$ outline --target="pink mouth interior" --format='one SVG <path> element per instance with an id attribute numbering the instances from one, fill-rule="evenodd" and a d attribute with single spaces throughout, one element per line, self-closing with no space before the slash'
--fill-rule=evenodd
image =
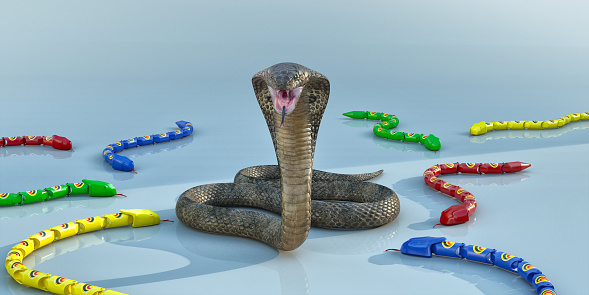
<path id="1" fill-rule="evenodd" d="M 273 103 L 276 111 L 282 115 L 284 109 L 285 114 L 291 113 L 294 109 L 298 100 L 300 94 L 302 90 L 302 86 L 289 91 L 285 90 L 275 90 L 269 86 L 268 87 L 271 94 Z"/>

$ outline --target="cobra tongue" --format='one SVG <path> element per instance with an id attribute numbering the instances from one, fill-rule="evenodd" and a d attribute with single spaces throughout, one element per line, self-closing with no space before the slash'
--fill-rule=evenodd
<path id="1" fill-rule="evenodd" d="M 286 108 L 287 107 L 283 106 L 282 110 L 282 114 L 281 125 L 280 124 L 281 128 L 284 124 L 285 117 L 286 113 Z"/>

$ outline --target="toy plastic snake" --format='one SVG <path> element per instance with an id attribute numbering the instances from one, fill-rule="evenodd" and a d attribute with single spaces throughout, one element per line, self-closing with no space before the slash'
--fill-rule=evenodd
<path id="1" fill-rule="evenodd" d="M 380 120 L 384 122 L 376 123 L 373 127 L 373 133 L 378 136 L 383 138 L 407 142 L 421 142 L 428 150 L 436 151 L 441 148 L 440 140 L 432 134 L 427 135 L 423 134 L 401 132 L 389 130 L 390 129 L 396 127 L 399 123 L 397 116 L 384 113 L 361 111 L 351 111 L 342 114 L 350 118 L 361 119 Z"/>
<path id="2" fill-rule="evenodd" d="M 423 174 L 425 183 L 431 188 L 451 197 L 455 198 L 463 203 L 459 205 L 454 205 L 443 211 L 440 217 L 440 223 L 444 225 L 453 225 L 463 223 L 468 221 L 471 214 L 473 214 L 477 206 L 475 197 L 471 193 L 456 185 L 444 181 L 444 180 L 437 178 L 439 175 L 460 173 L 481 174 L 494 174 L 519 172 L 531 166 L 530 164 L 519 162 L 497 163 L 458 163 L 439 164 L 428 168 Z"/>
<path id="3" fill-rule="evenodd" d="M 235 183 L 211 184 L 194 187 L 184 192 L 176 204 L 176 214 L 183 223 L 200 231 L 236 235 L 256 239 L 282 250 L 294 250 L 305 241 L 311 225 L 336 228 L 364 228 L 380 226 L 394 220 L 399 212 L 399 200 L 392 190 L 384 186 L 363 181 L 379 175 L 383 171 L 354 175 L 342 175 L 313 170 L 313 159 L 318 128 L 328 100 L 330 88 L 328 79 L 320 73 L 294 63 L 280 63 L 259 72 L 252 77 L 253 88 L 271 135 L 279 166 L 256 166 L 243 169 L 235 176 Z M 245 206 L 261 208 L 280 214 L 280 218 L 257 212 L 227 208 L 222 206 Z M 328 200 L 342 200 L 351 202 L 324 202 Z"/>
<path id="4" fill-rule="evenodd" d="M 5 262 L 5 266 L 8 272 L 17 282 L 21 284 L 57 294 L 67 294 L 80 295 L 85 294 L 106 295 L 125 294 L 102 288 L 34 270 L 28 269 L 22 262 L 24 258 L 32 252 L 50 243 L 64 239 L 75 235 L 108 228 L 126 226 L 130 224 L 134 227 L 140 227 L 160 224 L 160 219 L 158 215 L 150 210 L 136 209 L 129 210 L 119 210 L 119 213 L 92 217 L 63 224 L 43 231 L 31 236 L 14 246 L 8 254 Z"/>
<path id="5" fill-rule="evenodd" d="M 443 237 L 416 237 L 404 242 L 400 250 L 394 249 L 387 249 L 398 251 L 404 254 L 431 258 L 433 253 L 438 256 L 443 256 L 468 260 L 491 265 L 518 274 L 525 280 L 532 285 L 538 294 L 543 295 L 555 295 L 555 288 L 542 272 L 530 263 L 521 258 L 493 249 L 460 243 L 449 242 Z"/>
<path id="6" fill-rule="evenodd" d="M 65 137 L 54 135 L 52 136 L 24 136 L 8 137 L 4 137 L 0 138 L 0 147 L 5 146 L 31 145 L 41 145 L 50 146 L 55 149 L 62 150 L 69 150 L 72 148 L 72 144 L 70 140 Z"/>
<path id="7" fill-rule="evenodd" d="M 111 197 L 117 194 L 115 187 L 112 184 L 100 181 L 83 179 L 81 183 L 68 183 L 64 185 L 53 186 L 42 190 L 32 190 L 24 192 L 14 193 L 0 193 L 0 206 L 19 205 L 50 200 L 70 195 L 87 194 L 93 197 Z"/>
<path id="8" fill-rule="evenodd" d="M 559 128 L 571 122 L 582 120 L 589 120 L 589 111 L 584 113 L 577 113 L 566 115 L 556 120 L 538 121 L 506 121 L 488 122 L 482 121 L 473 125 L 470 129 L 470 135 L 481 135 L 493 130 L 520 129 L 550 129 Z"/>
<path id="9" fill-rule="evenodd" d="M 116 153 L 128 149 L 146 145 L 151 145 L 156 143 L 167 142 L 189 136 L 193 131 L 193 127 L 191 123 L 186 121 L 177 121 L 176 124 L 180 129 L 170 132 L 132 138 L 126 140 L 122 140 L 109 145 L 103 150 L 103 157 L 114 169 L 124 171 L 134 171 L 134 162 L 127 157 L 114 154 Z"/>

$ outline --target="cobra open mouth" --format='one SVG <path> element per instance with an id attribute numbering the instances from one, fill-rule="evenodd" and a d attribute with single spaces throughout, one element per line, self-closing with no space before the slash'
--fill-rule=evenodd
<path id="1" fill-rule="evenodd" d="M 297 102 L 302 91 L 302 87 L 295 88 L 289 91 L 285 90 L 276 90 L 269 86 L 268 88 L 271 94 L 273 103 L 275 109 L 278 113 L 282 114 L 282 126 L 283 124 L 285 115 L 290 114 L 295 108 Z"/>

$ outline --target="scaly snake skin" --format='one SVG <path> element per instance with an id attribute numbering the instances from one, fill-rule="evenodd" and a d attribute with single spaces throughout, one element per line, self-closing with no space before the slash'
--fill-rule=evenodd
<path id="1" fill-rule="evenodd" d="M 400 208 L 398 197 L 390 188 L 366 181 L 381 174 L 383 170 L 372 173 L 349 175 L 329 173 L 312 169 L 317 132 L 328 100 L 330 88 L 328 79 L 319 73 L 295 63 L 280 63 L 253 75 L 252 82 L 257 99 L 270 131 L 279 165 L 249 167 L 238 172 L 233 183 L 207 184 L 188 189 L 180 197 L 176 206 L 176 214 L 183 223 L 200 231 L 233 235 L 256 239 L 280 250 L 295 250 L 306 240 L 310 226 L 336 228 L 368 228 L 380 226 L 393 221 L 398 215 Z M 276 111 L 269 88 L 289 91 L 302 87 L 296 106 L 282 121 L 283 115 Z M 279 214 L 281 218 L 254 211 L 230 208 L 228 206 L 250 207 L 263 209 Z"/>

